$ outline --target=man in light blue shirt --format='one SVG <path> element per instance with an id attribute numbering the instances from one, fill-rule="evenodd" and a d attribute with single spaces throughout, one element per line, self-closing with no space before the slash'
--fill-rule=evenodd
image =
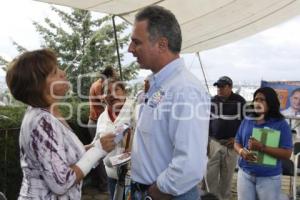
<path id="1" fill-rule="evenodd" d="M 185 68 L 183 60 L 179 58 L 182 40 L 180 27 L 175 17 L 170 11 L 158 6 L 151 6 L 145 8 L 136 15 L 129 51 L 137 58 L 137 61 L 142 69 L 149 69 L 154 73 L 149 77 L 150 87 L 146 95 L 145 101 L 141 108 L 133 141 L 131 174 L 132 178 L 132 196 L 133 200 L 141 200 L 147 195 L 147 199 L 160 200 L 169 199 L 184 200 L 195 200 L 200 199 L 200 196 L 197 185 L 202 180 L 205 173 L 207 158 L 206 153 L 207 149 L 210 105 L 210 99 L 199 81 Z"/>

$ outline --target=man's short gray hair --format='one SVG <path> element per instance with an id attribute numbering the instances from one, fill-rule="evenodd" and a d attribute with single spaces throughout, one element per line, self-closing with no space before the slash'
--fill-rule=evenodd
<path id="1" fill-rule="evenodd" d="M 179 53 L 181 50 L 182 39 L 181 30 L 178 22 L 174 14 L 170 11 L 160 6 L 148 6 L 136 14 L 135 19 L 136 21 L 140 21 L 147 20 L 148 22 L 148 31 L 150 34 L 150 41 L 154 41 L 161 37 L 164 37 L 168 39 L 168 48 L 174 53 Z"/>

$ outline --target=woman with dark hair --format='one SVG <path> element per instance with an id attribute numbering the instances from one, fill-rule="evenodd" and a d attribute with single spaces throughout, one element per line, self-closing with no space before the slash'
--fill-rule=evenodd
<path id="1" fill-rule="evenodd" d="M 69 88 L 69 84 L 66 78 L 65 72 L 58 68 L 57 59 L 55 53 L 47 49 L 43 49 L 24 53 L 15 59 L 11 64 L 8 69 L 6 77 L 6 81 L 12 95 L 18 100 L 28 105 L 28 108 L 24 116 L 21 127 L 19 139 L 20 153 L 20 162 L 23 173 L 23 180 L 18 200 L 38 199 L 42 200 L 65 199 L 81 199 L 81 192 L 82 180 L 97 163 L 103 157 L 115 147 L 114 134 L 108 134 L 95 142 L 91 145 L 84 146 L 75 134 L 62 116 L 58 107 L 60 99 L 64 97 Z"/>
<path id="2" fill-rule="evenodd" d="M 235 140 L 234 148 L 239 155 L 239 169 L 237 183 L 238 200 L 254 200 L 258 199 L 262 200 L 269 199 L 276 200 L 280 198 L 281 190 L 281 174 L 282 170 L 281 165 L 281 160 L 288 159 L 290 158 L 292 151 L 292 137 L 290 128 L 280 112 L 280 103 L 276 93 L 272 88 L 264 87 L 255 91 L 253 101 L 255 116 L 245 118 L 241 124 L 237 133 Z M 278 147 L 273 147 L 267 146 L 252 137 L 253 128 L 270 129 L 276 130 L 280 132 L 279 145 Z M 251 151 L 257 151 L 271 156 L 277 159 L 275 166 L 263 165 L 256 162 L 257 156 Z"/>
<path id="3" fill-rule="evenodd" d="M 104 100 L 103 89 L 103 85 L 105 80 L 109 78 L 114 78 L 118 75 L 112 66 L 107 66 L 101 73 L 99 79 L 92 83 L 92 84 L 89 90 L 89 115 L 88 126 L 89 134 L 92 140 L 95 137 L 97 121 L 100 115 L 105 109 L 106 105 Z M 92 185 L 97 188 L 100 192 L 107 192 L 108 190 L 107 176 L 104 165 L 103 160 L 100 160 L 98 166 L 91 171 L 91 175 Z"/>
<path id="4" fill-rule="evenodd" d="M 134 111 L 133 102 L 129 97 L 128 99 L 125 86 L 122 82 L 115 79 L 106 79 L 103 84 L 104 84 L 104 98 L 107 106 L 106 107 L 99 117 L 97 123 L 97 129 L 94 141 L 96 141 L 103 136 L 105 136 L 107 133 L 114 132 L 122 125 L 127 124 L 134 126 L 135 123 L 134 118 Z M 117 168 L 110 163 L 110 158 L 119 154 L 130 151 L 130 148 L 132 140 L 130 133 L 129 133 L 124 136 L 121 142 L 118 143 L 113 151 L 110 152 L 103 160 L 108 178 L 109 191 L 111 199 L 113 199 L 118 178 Z"/>

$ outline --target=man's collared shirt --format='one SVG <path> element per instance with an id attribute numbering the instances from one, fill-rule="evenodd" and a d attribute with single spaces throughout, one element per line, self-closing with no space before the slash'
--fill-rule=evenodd
<path id="1" fill-rule="evenodd" d="M 285 110 L 282 111 L 282 114 L 286 116 L 299 116 L 300 118 L 300 111 L 295 111 L 291 106 Z"/>
<path id="2" fill-rule="evenodd" d="M 285 110 L 284 109 L 281 113 L 286 117 L 286 121 L 287 121 L 289 125 L 292 130 L 296 131 L 296 133 L 295 138 L 297 142 L 300 140 L 300 112 L 298 111 L 299 112 L 295 111 L 291 106 Z"/>
<path id="3" fill-rule="evenodd" d="M 132 163 L 131 174 L 134 181 L 145 184 L 151 184 L 155 182 L 160 190 L 165 193 L 171 194 L 176 196 L 185 193 L 199 183 L 205 174 L 207 159 L 206 153 L 207 147 L 209 121 L 210 105 L 210 98 L 203 88 L 199 80 L 197 79 L 185 68 L 183 59 L 176 59 L 167 65 L 157 73 L 149 77 L 150 84 L 150 88 L 146 95 L 147 100 L 142 106 L 135 133 L 132 152 Z"/>

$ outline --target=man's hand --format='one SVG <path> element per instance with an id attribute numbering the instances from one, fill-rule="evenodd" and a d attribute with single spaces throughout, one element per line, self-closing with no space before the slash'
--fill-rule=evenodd
<path id="1" fill-rule="evenodd" d="M 107 134 L 103 136 L 100 138 L 100 142 L 104 151 L 109 152 L 113 150 L 115 148 L 116 144 L 114 141 L 115 137 L 116 137 L 115 134 L 111 133 L 110 133 L 108 134 Z"/>
<path id="2" fill-rule="evenodd" d="M 235 140 L 235 138 L 233 137 L 231 138 L 229 138 L 226 144 L 225 144 L 227 148 L 233 148 Z"/>
<path id="3" fill-rule="evenodd" d="M 154 200 L 170 200 L 172 199 L 172 195 L 161 192 L 156 185 L 156 183 L 153 184 L 149 187 L 148 192 L 147 190 L 149 196 Z"/>

